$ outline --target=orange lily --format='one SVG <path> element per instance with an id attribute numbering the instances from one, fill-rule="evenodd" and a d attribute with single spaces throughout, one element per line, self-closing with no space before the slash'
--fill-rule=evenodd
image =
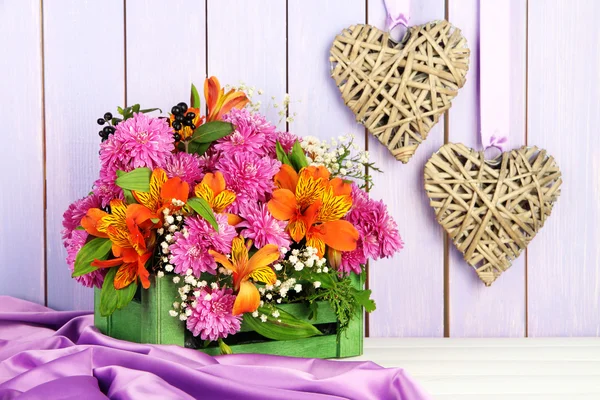
<path id="1" fill-rule="evenodd" d="M 223 176 L 221 172 L 213 173 L 207 173 L 199 184 L 195 186 L 194 191 L 196 196 L 203 199 L 208 203 L 215 213 L 220 213 L 235 201 L 236 197 L 235 193 L 229 190 L 226 190 L 226 184 Z"/>
<path id="2" fill-rule="evenodd" d="M 284 164 L 281 169 L 275 177 L 275 185 L 280 188 L 275 190 L 272 197 L 268 204 L 269 211 L 277 219 L 288 222 L 288 230 L 293 240 L 299 242 L 306 237 L 308 245 L 317 249 L 319 257 L 324 255 L 326 245 L 338 251 L 351 251 L 355 249 L 358 238 L 358 232 L 354 226 L 347 221 L 341 220 L 350 209 L 352 205 L 351 186 L 339 178 L 330 179 L 330 172 L 324 167 L 308 167 L 301 169 L 299 176 L 295 170 Z"/>
<path id="3" fill-rule="evenodd" d="M 151 229 L 154 225 L 155 214 L 143 205 L 137 204 L 126 205 L 122 200 L 117 199 L 110 201 L 111 213 L 109 214 L 99 209 L 90 209 L 82 219 L 82 225 L 90 235 L 109 238 L 112 243 L 112 252 L 115 258 L 108 260 L 94 260 L 91 265 L 100 268 L 107 268 L 119 266 L 114 282 L 115 289 L 125 288 L 139 277 L 143 287 L 147 289 L 150 285 L 149 273 L 144 266 L 152 254 L 152 249 L 148 248 L 147 240 L 152 241 Z"/>
<path id="4" fill-rule="evenodd" d="M 260 301 L 260 294 L 253 282 L 249 281 L 250 278 L 257 281 L 272 285 L 276 282 L 276 276 L 273 270 L 269 265 L 279 259 L 280 255 L 278 247 L 272 244 L 268 244 L 257 251 L 253 256 L 249 258 L 248 249 L 252 245 L 252 241 L 245 242 L 241 236 L 233 239 L 232 244 L 231 259 L 224 255 L 210 249 L 209 252 L 219 264 L 233 272 L 234 291 L 238 292 L 234 304 L 232 314 L 237 315 L 249 312 L 253 312 L 259 307 Z"/>
<path id="5" fill-rule="evenodd" d="M 159 218 L 163 217 L 162 212 L 166 207 L 172 211 L 176 211 L 182 208 L 188 199 L 189 189 L 189 184 L 177 177 L 168 179 L 165 171 L 159 167 L 153 170 L 150 181 L 150 192 L 131 191 L 136 200 L 152 212 Z"/>
<path id="6" fill-rule="evenodd" d="M 206 99 L 208 110 L 207 121 L 211 121 L 220 120 L 224 114 L 228 113 L 231 109 L 235 108 L 242 109 L 249 101 L 244 92 L 236 91 L 233 89 L 225 93 L 217 78 L 213 76 L 205 80 L 204 89 L 204 94 Z"/>

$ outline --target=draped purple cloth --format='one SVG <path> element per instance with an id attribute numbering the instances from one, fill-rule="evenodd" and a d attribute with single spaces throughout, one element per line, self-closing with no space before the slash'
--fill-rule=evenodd
<path id="1" fill-rule="evenodd" d="M 257 399 L 371 399 L 375 400 L 394 399 L 416 400 L 429 398 L 401 369 L 387 369 L 370 362 L 344 362 L 259 355 L 233 355 L 212 357 L 197 351 L 176 346 L 138 344 L 115 339 L 102 335 L 93 325 L 93 316 L 88 312 L 57 312 L 39 305 L 10 297 L 0 296 L 0 399 L 75 399 L 79 400 L 116 399 Z"/>

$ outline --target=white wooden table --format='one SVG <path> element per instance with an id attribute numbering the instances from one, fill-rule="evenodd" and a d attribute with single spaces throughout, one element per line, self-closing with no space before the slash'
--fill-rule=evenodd
<path id="1" fill-rule="evenodd" d="M 505 399 L 515 400 L 600 399 L 600 338 L 545 338 L 499 339 L 420 339 L 366 338 L 364 344 L 364 355 L 350 360 L 371 360 L 384 367 L 402 367 L 414 378 L 436 399 L 496 400 Z"/>

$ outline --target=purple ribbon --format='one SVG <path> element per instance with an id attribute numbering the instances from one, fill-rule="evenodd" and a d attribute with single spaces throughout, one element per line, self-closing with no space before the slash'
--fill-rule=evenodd
<path id="1" fill-rule="evenodd" d="M 510 61 L 510 1 L 495 2 L 483 0 L 479 0 L 479 93 L 480 125 L 479 130 L 481 146 L 486 150 L 496 150 L 485 155 L 494 158 L 503 152 L 508 143 L 508 135 L 510 127 L 510 72 L 511 68 Z"/>
<path id="2" fill-rule="evenodd" d="M 403 25 L 406 29 L 408 27 L 410 3 L 410 0 L 384 0 L 384 4 L 386 11 L 386 24 L 388 32 L 390 32 L 399 25 Z"/>

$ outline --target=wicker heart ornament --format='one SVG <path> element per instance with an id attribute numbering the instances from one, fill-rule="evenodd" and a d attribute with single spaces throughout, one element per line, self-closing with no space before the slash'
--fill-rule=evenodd
<path id="1" fill-rule="evenodd" d="M 554 159 L 543 150 L 533 147 L 525 147 L 504 153 L 492 162 L 486 161 L 483 154 L 460 144 L 446 144 L 428 160 L 425 166 L 425 188 L 437 218 L 467 262 L 474 267 L 480 279 L 488 286 L 507 269 L 539 231 L 550 214 L 554 203 L 560 194 L 561 173 Z"/>
<path id="2" fill-rule="evenodd" d="M 369 25 L 355 25 L 346 29 L 336 37 L 330 50 L 330 59 L 333 77 L 345 103 L 355 114 L 357 121 L 361 123 L 390 150 L 397 160 L 406 163 L 412 156 L 421 142 L 426 139 L 429 132 L 444 112 L 450 108 L 452 100 L 464 84 L 469 62 L 469 50 L 465 39 L 458 30 L 445 20 L 410 27 L 402 42 L 394 42 L 388 33 Z"/>

